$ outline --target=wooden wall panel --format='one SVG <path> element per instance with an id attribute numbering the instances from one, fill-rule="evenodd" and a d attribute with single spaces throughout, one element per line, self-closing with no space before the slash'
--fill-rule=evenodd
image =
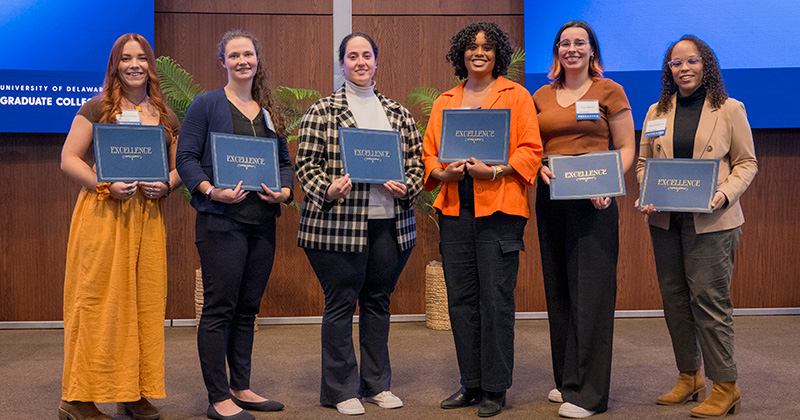
<path id="1" fill-rule="evenodd" d="M 69 222 L 79 188 L 58 169 L 64 134 L 0 134 L 0 178 L 5 180 L 0 201 L 0 321 L 60 320 L 62 315 L 63 273 Z M 226 74 L 217 66 L 215 47 L 221 33 L 239 26 L 259 35 L 271 84 L 318 89 L 324 94 L 332 92 L 332 10 L 330 0 L 219 1 L 157 0 L 155 53 L 172 56 L 208 90 L 223 86 Z M 732 288 L 735 307 L 800 307 L 800 242 L 800 222 L 791 212 L 800 206 L 800 177 L 794 169 L 800 164 L 800 129 L 754 131 L 760 173 L 742 199 L 746 220 L 737 256 Z M 402 103 L 412 86 L 427 85 L 443 91 L 451 86 L 452 68 L 444 59 L 450 37 L 469 22 L 492 19 L 509 32 L 515 45 L 523 46 L 522 2 L 510 0 L 410 1 L 401 2 L 353 0 L 353 29 L 372 34 L 380 48 L 376 78 L 380 91 Z M 260 316 L 320 316 L 323 306 L 323 294 L 305 256 L 295 243 L 299 216 L 295 209 L 285 208 L 278 222 L 278 251 Z M 626 179 L 628 196 L 620 198 L 620 251 L 617 309 L 657 309 L 661 307 L 647 225 L 632 205 L 639 191 L 632 173 Z M 166 202 L 167 249 L 169 265 L 168 318 L 193 318 L 194 270 L 200 265 L 194 245 L 194 210 L 175 195 Z M 438 232 L 432 220 L 418 214 L 418 243 L 394 293 L 391 307 L 394 314 L 424 313 L 424 265 L 438 258 Z M 528 223 L 525 235 L 526 249 L 521 258 L 516 297 L 518 312 L 545 311 L 535 216 Z M 298 185 L 294 185 L 298 200 L 302 197 Z M 296 155 L 296 145 L 289 145 L 292 156 Z"/>

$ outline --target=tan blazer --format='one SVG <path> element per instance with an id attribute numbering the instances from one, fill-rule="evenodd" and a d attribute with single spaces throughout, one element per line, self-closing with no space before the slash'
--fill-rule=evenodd
<path id="1" fill-rule="evenodd" d="M 735 228 L 744 223 L 744 219 L 739 202 L 739 198 L 749 185 L 757 172 L 757 167 L 752 134 L 743 104 L 735 99 L 729 98 L 719 109 L 713 110 L 706 99 L 696 131 L 693 155 L 693 159 L 719 159 L 720 163 L 717 190 L 723 192 L 728 200 L 728 205 L 711 213 L 694 213 L 695 230 L 697 234 L 720 231 Z M 638 180 L 641 185 L 646 158 L 674 158 L 672 141 L 676 99 L 673 95 L 670 111 L 662 115 L 656 115 L 656 103 L 650 107 L 643 126 L 644 131 L 649 120 L 667 118 L 666 132 L 663 136 L 645 137 L 643 130 L 636 171 Z M 660 212 L 648 216 L 649 224 L 669 230 L 670 212 Z"/>

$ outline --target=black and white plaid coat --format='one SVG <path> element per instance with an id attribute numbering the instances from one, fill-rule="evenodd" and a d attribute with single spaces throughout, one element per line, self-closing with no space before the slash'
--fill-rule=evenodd
<path id="1" fill-rule="evenodd" d="M 325 193 L 333 180 L 344 175 L 339 145 L 338 127 L 357 127 L 356 121 L 347 104 L 344 86 L 330 96 L 319 100 L 307 110 L 299 127 L 299 148 L 296 161 L 296 174 L 305 195 L 302 208 L 298 237 L 298 246 L 311 249 L 341 252 L 362 252 L 367 244 L 369 189 L 370 184 L 354 182 L 348 197 L 332 202 L 326 202 Z M 415 122 L 409 111 L 397 102 L 386 97 L 375 90 L 392 128 L 400 132 L 404 157 L 406 182 L 408 196 L 404 199 L 395 199 L 395 221 L 399 250 L 404 251 L 416 245 L 416 230 L 414 213 L 412 206 L 414 199 L 423 188 L 424 167 L 421 161 L 422 141 Z"/>

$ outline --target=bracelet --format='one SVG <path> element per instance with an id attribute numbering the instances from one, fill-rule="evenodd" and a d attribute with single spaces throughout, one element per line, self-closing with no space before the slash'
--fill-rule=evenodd
<path id="1" fill-rule="evenodd" d="M 206 190 L 205 194 L 206 200 L 211 201 L 211 192 L 216 188 L 212 185 Z"/>
<path id="2" fill-rule="evenodd" d="M 167 191 L 166 193 L 163 197 L 165 198 L 169 196 L 172 190 L 171 185 L 172 184 L 168 181 L 163 181 L 163 182 L 167 187 Z"/>

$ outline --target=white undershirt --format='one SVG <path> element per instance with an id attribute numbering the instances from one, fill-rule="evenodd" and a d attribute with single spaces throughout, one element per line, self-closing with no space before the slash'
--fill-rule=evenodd
<path id="1" fill-rule="evenodd" d="M 345 93 L 349 109 L 353 114 L 358 127 L 363 129 L 392 130 L 384 109 L 374 91 L 374 81 L 371 86 L 361 87 L 346 80 L 345 85 Z M 370 184 L 369 195 L 369 206 L 368 219 L 386 219 L 395 218 L 394 199 L 385 187 L 379 184 Z"/>

